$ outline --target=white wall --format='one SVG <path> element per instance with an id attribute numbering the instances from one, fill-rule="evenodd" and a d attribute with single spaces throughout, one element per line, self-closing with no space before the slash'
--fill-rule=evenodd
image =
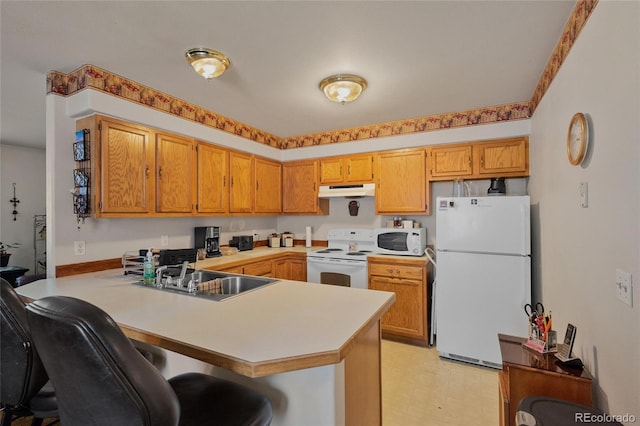
<path id="1" fill-rule="evenodd" d="M 34 214 L 45 214 L 45 150 L 4 144 L 0 144 L 0 241 L 7 243 L 20 242 L 20 247 L 7 250 L 12 254 L 8 266 L 21 266 L 29 269 L 28 274 L 35 273 L 34 257 L 33 228 Z M 16 198 L 21 201 L 16 208 L 18 214 L 15 221 L 12 213 L 14 205 L 9 202 L 13 197 L 13 183 L 16 183 Z"/>
<path id="2" fill-rule="evenodd" d="M 637 283 L 640 278 L 640 142 L 640 2 L 600 1 L 533 117 L 530 142 L 531 176 L 529 187 L 532 203 L 534 286 L 542 289 L 538 297 L 553 314 L 555 327 L 562 335 L 568 321 L 577 326 L 577 339 L 574 351 L 584 362 L 597 381 L 597 404 L 611 414 L 633 414 L 640 420 L 640 290 Z M 578 111 L 588 114 L 592 122 L 592 145 L 586 163 L 577 168 L 567 161 L 565 142 L 569 119 Z M 616 267 L 632 273 L 634 284 L 634 307 L 630 308 L 616 299 L 615 278 Z M 588 182 L 589 208 L 580 208 L 578 182 Z"/>

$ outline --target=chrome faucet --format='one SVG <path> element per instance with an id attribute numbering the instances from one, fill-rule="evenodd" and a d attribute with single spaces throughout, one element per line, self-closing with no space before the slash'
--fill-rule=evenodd
<path id="1" fill-rule="evenodd" d="M 166 264 L 165 266 L 161 266 L 156 269 L 156 281 L 155 283 L 156 287 L 162 287 L 162 273 L 169 268 L 168 267 Z"/>

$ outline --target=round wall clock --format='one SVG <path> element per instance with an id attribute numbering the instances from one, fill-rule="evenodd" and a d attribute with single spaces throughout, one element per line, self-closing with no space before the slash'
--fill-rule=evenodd
<path id="1" fill-rule="evenodd" d="M 573 165 L 580 165 L 584 160 L 588 149 L 589 139 L 589 134 L 587 121 L 585 115 L 582 113 L 575 113 L 572 118 L 568 129 L 567 140 L 567 154 L 569 162 Z"/>

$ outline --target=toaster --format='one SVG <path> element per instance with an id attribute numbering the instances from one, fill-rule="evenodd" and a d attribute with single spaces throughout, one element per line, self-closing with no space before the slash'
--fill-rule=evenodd
<path id="1" fill-rule="evenodd" d="M 253 236 L 245 235 L 239 236 L 233 236 L 231 241 L 228 242 L 231 247 L 236 247 L 240 251 L 253 250 Z"/>

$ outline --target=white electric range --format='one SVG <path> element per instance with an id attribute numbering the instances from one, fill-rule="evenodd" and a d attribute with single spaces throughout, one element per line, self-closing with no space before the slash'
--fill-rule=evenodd
<path id="1" fill-rule="evenodd" d="M 372 253 L 375 246 L 375 236 L 373 230 L 361 229 L 334 229 L 327 232 L 328 248 L 313 251 L 307 254 L 307 281 L 311 283 L 331 284 L 364 289 L 368 289 L 367 256 Z"/>

